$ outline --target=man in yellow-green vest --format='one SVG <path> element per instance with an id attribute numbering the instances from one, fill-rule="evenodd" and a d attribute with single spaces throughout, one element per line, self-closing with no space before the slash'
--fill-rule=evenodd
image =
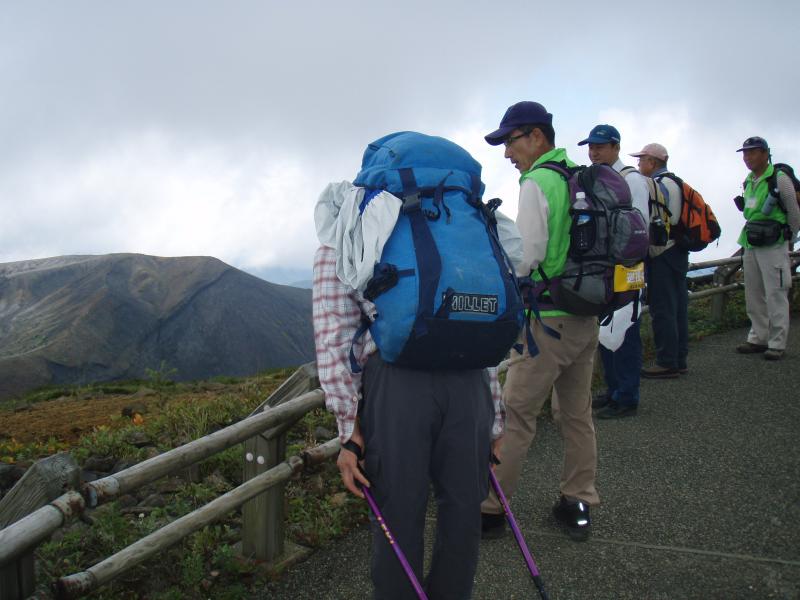
<path id="1" fill-rule="evenodd" d="M 774 167 L 767 141 L 758 136 L 747 138 L 738 152 L 743 152 L 743 161 L 750 172 L 745 181 L 743 195 L 735 199 L 738 208 L 743 211 L 746 222 L 738 241 L 744 250 L 743 263 L 746 306 L 751 325 L 747 341 L 736 347 L 736 351 L 743 354 L 763 353 L 766 360 L 780 360 L 784 355 L 789 329 L 789 310 L 788 291 L 791 286 L 791 272 L 789 254 L 789 243 L 800 226 L 800 216 L 793 183 L 789 176 Z"/>
<path id="2" fill-rule="evenodd" d="M 591 380 L 594 356 L 598 340 L 597 317 L 571 315 L 547 305 L 546 298 L 539 306 L 542 310 L 542 319 L 532 323 L 532 334 L 540 352 L 531 357 L 523 334 L 523 349 L 513 350 L 503 394 L 506 410 L 506 429 L 499 452 L 500 463 L 495 472 L 506 495 L 513 497 L 527 452 L 536 433 L 536 421 L 542 407 L 551 392 L 559 410 L 558 424 L 564 443 L 564 459 L 560 482 L 560 496 L 552 511 L 556 521 L 573 540 L 580 541 L 589 538 L 591 524 L 589 506 L 600 504 L 595 484 L 597 459 L 596 441 L 591 409 Z M 506 157 L 521 174 L 517 224 L 522 237 L 524 261 L 518 275 L 542 281 L 541 269 L 549 280 L 562 274 L 570 242 L 570 201 L 567 183 L 558 172 L 536 167 L 547 161 L 565 162 L 567 166 L 574 166 L 563 148 L 556 148 L 551 115 L 540 103 L 525 101 L 510 106 L 502 118 L 499 129 L 484 137 L 491 146 L 504 145 Z M 492 493 L 481 506 L 483 537 L 502 536 L 504 525 L 503 511 L 496 497 Z M 560 339 L 545 333 L 546 326 L 559 333 Z"/>

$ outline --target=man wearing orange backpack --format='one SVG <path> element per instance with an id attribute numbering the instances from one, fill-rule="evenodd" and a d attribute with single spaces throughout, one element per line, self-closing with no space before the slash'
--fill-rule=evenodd
<path id="1" fill-rule="evenodd" d="M 688 291 L 686 281 L 688 266 L 688 250 L 679 246 L 673 238 L 667 242 L 666 250 L 657 256 L 648 258 L 647 285 L 647 295 L 656 350 L 656 364 L 641 370 L 641 377 L 653 379 L 675 378 L 687 371 L 688 339 Z M 670 214 L 670 222 L 673 229 L 679 222 L 682 205 L 682 190 L 675 180 L 666 176 L 669 172 L 667 168 L 668 152 L 662 144 L 649 143 L 639 152 L 630 155 L 639 159 L 638 164 L 640 173 L 655 180 L 663 191 Z"/>
<path id="2" fill-rule="evenodd" d="M 800 226 L 800 211 L 792 178 L 777 166 L 772 164 L 769 146 L 762 137 L 747 138 L 738 152 L 743 152 L 743 161 L 750 172 L 743 184 L 743 195 L 734 200 L 747 221 L 739 238 L 739 243 L 744 249 L 743 262 L 746 306 L 751 325 L 747 341 L 736 347 L 736 351 L 743 354 L 763 353 L 766 360 L 780 360 L 784 354 L 789 328 L 789 311 L 788 290 L 791 286 L 791 272 L 789 254 L 789 243 Z"/>

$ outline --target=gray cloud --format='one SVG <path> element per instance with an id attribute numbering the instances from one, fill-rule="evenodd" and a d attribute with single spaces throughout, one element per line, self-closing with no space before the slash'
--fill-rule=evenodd
<path id="1" fill-rule="evenodd" d="M 670 117 L 687 127 L 679 143 L 682 164 L 722 197 L 742 174 L 736 155 L 721 162 L 709 179 L 697 167 L 709 150 L 720 154 L 755 132 L 771 139 L 786 161 L 800 163 L 796 145 L 800 128 L 796 100 L 800 85 L 790 74 L 798 53 L 796 4 L 786 1 L 762 1 L 755 15 L 745 2 L 673 2 L 656 10 L 639 2 L 544 4 L 518 0 L 510 2 L 316 2 L 297 4 L 282 2 L 6 2 L 0 8 L 0 197 L 21 206 L 16 222 L 0 225 L 0 261 L 35 255 L 130 250 L 211 254 L 247 268 L 297 268 L 308 264 L 315 244 L 310 212 L 320 187 L 328 180 L 353 177 L 365 143 L 395 129 L 414 129 L 453 137 L 468 132 L 476 142 L 463 141 L 485 165 L 487 184 L 504 194 L 512 213 L 516 174 L 479 137 L 495 125 L 509 104 L 523 98 L 541 100 L 556 116 L 559 143 L 583 160 L 574 143 L 603 115 L 628 115 L 630 126 L 622 135 L 632 143 L 661 134 Z"/>

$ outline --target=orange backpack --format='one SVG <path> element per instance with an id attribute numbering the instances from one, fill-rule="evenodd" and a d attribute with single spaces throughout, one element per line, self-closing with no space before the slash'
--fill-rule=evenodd
<path id="1" fill-rule="evenodd" d="M 674 174 L 669 172 L 660 175 L 659 179 L 665 177 L 675 182 L 681 191 L 682 198 L 679 222 L 673 226 L 670 232 L 670 237 L 676 241 L 676 245 L 688 251 L 699 251 L 704 249 L 711 243 L 719 238 L 721 234 L 721 228 L 711 208 L 704 200 L 700 193 Z"/>

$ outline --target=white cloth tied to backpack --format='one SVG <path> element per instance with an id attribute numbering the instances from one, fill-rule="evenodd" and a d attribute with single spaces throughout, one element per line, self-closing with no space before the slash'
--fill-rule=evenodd
<path id="1" fill-rule="evenodd" d="M 321 193 L 315 208 L 315 224 L 320 244 L 337 249 L 337 275 L 343 283 L 362 292 L 373 275 L 375 266 L 380 260 L 384 246 L 395 226 L 403 201 L 388 192 L 382 191 L 372 198 L 362 212 L 360 205 L 364 197 L 365 190 L 346 181 L 329 183 Z M 523 260 L 523 249 L 521 236 L 514 221 L 496 210 L 498 237 L 515 270 L 519 273 Z"/>
<path id="2" fill-rule="evenodd" d="M 523 244 L 521 235 L 515 222 L 497 209 L 495 215 L 497 222 L 497 229 L 499 242 L 508 256 L 515 271 L 518 276 L 527 275 L 525 272 L 523 252 Z"/>
<path id="3" fill-rule="evenodd" d="M 382 191 L 372 198 L 362 211 L 360 205 L 364 197 L 364 188 L 354 186 L 349 182 L 329 183 L 321 194 L 315 209 L 315 220 L 318 237 L 321 243 L 337 250 L 337 275 L 343 283 L 362 292 L 373 275 L 374 266 L 380 259 L 383 248 L 394 228 L 402 203 L 400 199 L 386 191 Z"/>
<path id="4" fill-rule="evenodd" d="M 613 312 L 613 315 L 609 323 L 600 326 L 599 331 L 599 343 L 604 347 L 613 352 L 617 351 L 621 346 L 623 342 L 627 331 L 633 323 L 631 319 L 633 315 L 634 303 L 631 302 Z"/>

